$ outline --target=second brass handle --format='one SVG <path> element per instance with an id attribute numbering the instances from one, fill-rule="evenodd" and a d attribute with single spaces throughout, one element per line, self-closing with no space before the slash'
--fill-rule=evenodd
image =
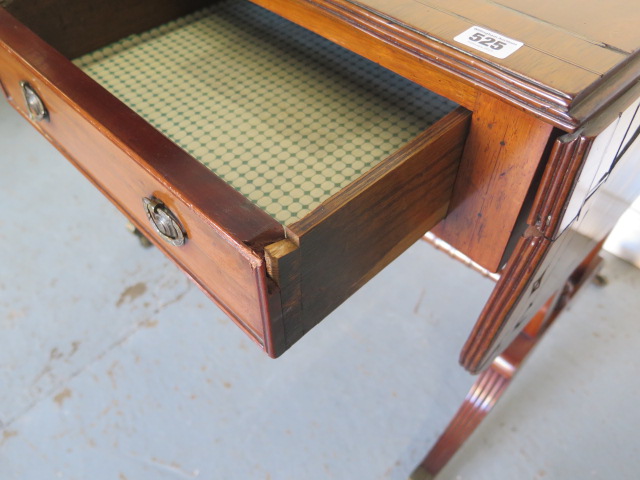
<path id="1" fill-rule="evenodd" d="M 143 197 L 143 203 L 148 219 L 158 235 L 164 240 L 174 246 L 182 246 L 186 240 L 186 234 L 176 216 L 160 201 L 153 197 Z"/>
<path id="2" fill-rule="evenodd" d="M 37 93 L 29 83 L 25 81 L 21 81 L 20 84 L 30 119 L 37 121 L 48 120 L 49 116 L 47 109 L 39 95 Z"/>

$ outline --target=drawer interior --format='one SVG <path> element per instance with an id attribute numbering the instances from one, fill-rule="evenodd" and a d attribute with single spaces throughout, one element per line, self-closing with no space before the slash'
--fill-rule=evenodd
<path id="1" fill-rule="evenodd" d="M 289 225 L 300 220 L 333 195 L 358 178 L 455 108 L 455 104 L 311 32 L 246 1 L 227 0 L 142 33 L 133 35 L 77 59 L 75 63 L 94 79 L 213 172 L 282 224 Z"/>
<path id="2" fill-rule="evenodd" d="M 8 10 L 44 37 L 48 30 L 53 47 L 60 48 L 73 64 L 54 52 L 39 39 L 39 51 L 20 50 L 26 62 L 11 74 L 12 99 L 20 98 L 16 86 L 26 77 L 51 108 L 51 120 L 38 125 L 141 229 L 146 229 L 139 198 L 155 195 L 182 220 L 188 241 L 178 248 L 160 247 L 274 357 L 283 352 L 446 215 L 471 118 L 469 111 L 311 32 L 245 0 L 225 0 L 203 7 L 200 0 L 181 2 L 145 0 L 132 7 L 116 0 L 103 20 L 79 0 L 35 0 L 43 5 L 73 6 L 62 15 L 69 27 L 51 31 L 41 10 L 17 8 L 26 3 L 16 0 Z M 118 36 L 98 23 L 113 23 Z M 36 66 L 36 75 L 27 72 L 32 65 Z M 67 40 L 77 33 L 77 43 Z"/>

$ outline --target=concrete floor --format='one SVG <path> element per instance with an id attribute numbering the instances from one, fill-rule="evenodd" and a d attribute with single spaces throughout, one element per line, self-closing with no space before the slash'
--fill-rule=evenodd
<path id="1" fill-rule="evenodd" d="M 0 105 L 0 405 L 0 480 L 74 479 L 113 480 L 166 479 L 378 479 L 403 480 L 447 424 L 473 380 L 457 364 L 458 353 L 493 284 L 424 243 L 416 244 L 279 360 L 268 359 L 215 306 L 155 249 L 143 250 L 125 230 L 123 217 L 75 170 L 4 103 Z M 639 408 L 640 345 L 640 270 L 610 256 L 604 271 L 610 282 L 605 288 L 589 284 L 547 335 L 500 404 L 444 472 L 440 479 L 636 479 L 640 470 Z"/>

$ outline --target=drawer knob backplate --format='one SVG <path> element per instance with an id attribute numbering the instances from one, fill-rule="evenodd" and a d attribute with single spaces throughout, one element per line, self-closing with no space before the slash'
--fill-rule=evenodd
<path id="1" fill-rule="evenodd" d="M 49 116 L 48 112 L 42 100 L 33 88 L 26 81 L 22 81 L 20 84 L 30 119 L 36 121 L 48 120 Z"/>
<path id="2" fill-rule="evenodd" d="M 174 214 L 161 202 L 153 197 L 143 197 L 143 204 L 148 218 L 155 231 L 167 242 L 175 246 L 180 246 L 184 244 L 186 240 L 186 235 L 180 223 Z"/>

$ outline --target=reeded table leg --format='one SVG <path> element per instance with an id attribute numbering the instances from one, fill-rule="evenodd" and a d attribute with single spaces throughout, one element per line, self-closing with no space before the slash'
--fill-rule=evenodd
<path id="1" fill-rule="evenodd" d="M 590 255 L 568 280 L 562 292 L 550 298 L 544 306 L 531 320 L 527 326 L 500 356 L 496 358 L 488 369 L 481 373 L 465 398 L 462 405 L 450 423 L 425 458 L 410 476 L 410 480 L 426 480 L 434 478 L 453 456 L 491 410 L 505 391 L 523 361 L 552 322 L 584 283 L 595 275 L 601 263 L 601 258 L 596 255 Z"/>
<path id="2" fill-rule="evenodd" d="M 490 367 L 479 376 L 467 395 L 462 405 L 446 429 L 423 461 L 411 475 L 411 480 L 424 480 L 432 478 L 442 469 L 491 410 L 508 386 L 521 362 L 535 344 L 539 337 L 534 337 L 522 332 L 503 354 L 496 358 Z"/>

